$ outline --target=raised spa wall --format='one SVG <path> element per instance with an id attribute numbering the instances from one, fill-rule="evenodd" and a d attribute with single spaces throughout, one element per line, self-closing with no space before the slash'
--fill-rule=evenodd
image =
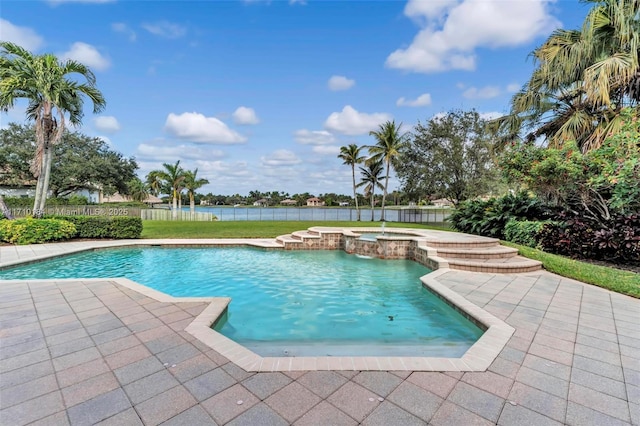
<path id="1" fill-rule="evenodd" d="M 433 259 L 429 258 L 429 249 L 425 243 L 425 238 L 419 235 L 412 234 L 402 235 L 395 234 L 391 236 L 380 235 L 373 239 L 365 239 L 360 237 L 360 233 L 355 233 L 348 230 L 341 230 L 331 231 L 327 230 L 317 231 L 311 230 L 292 234 L 300 241 L 293 244 L 284 244 L 285 250 L 330 250 L 343 249 L 346 253 L 385 259 L 411 259 L 431 269 L 438 269 L 438 262 Z M 373 233 L 380 233 L 377 228 Z"/>

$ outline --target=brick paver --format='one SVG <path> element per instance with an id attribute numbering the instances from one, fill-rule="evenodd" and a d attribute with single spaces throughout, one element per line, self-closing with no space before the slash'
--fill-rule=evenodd
<path id="1" fill-rule="evenodd" d="M 275 373 L 245 372 L 183 330 L 207 305 L 203 303 L 163 303 L 107 280 L 0 282 L 0 424 L 20 425 L 40 421 L 47 424 L 275 424 L 387 424 L 480 425 L 553 424 L 640 424 L 640 332 L 637 326 L 640 315 L 640 301 L 541 271 L 527 274 L 497 275 L 451 271 L 440 276 L 437 281 L 512 325 L 517 330 L 487 371 L 474 373 L 322 371 Z"/>

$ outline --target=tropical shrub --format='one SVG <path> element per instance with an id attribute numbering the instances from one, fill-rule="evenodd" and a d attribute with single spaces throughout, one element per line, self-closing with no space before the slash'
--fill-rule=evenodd
<path id="1" fill-rule="evenodd" d="M 142 231 L 142 220 L 137 217 L 131 217 L 119 216 L 115 217 L 99 216 L 86 216 L 78 215 L 76 216 L 55 216 L 56 218 L 65 220 L 74 224 L 77 230 L 76 238 L 86 238 L 99 239 L 103 238 L 110 239 L 131 239 L 140 238 Z"/>
<path id="2" fill-rule="evenodd" d="M 583 217 L 571 217 L 563 222 L 558 222 L 545 224 L 539 234 L 538 244 L 545 251 L 568 256 L 575 258 L 602 260 L 618 263 L 625 263 L 640 264 L 640 215 L 636 213 L 627 215 L 618 215 L 603 223 Z"/>
<path id="3" fill-rule="evenodd" d="M 68 198 L 59 198 L 53 197 L 47 198 L 46 206 L 50 206 L 75 205 L 84 205 L 88 204 L 87 198 L 83 196 L 72 196 Z M 33 197 L 5 197 L 5 201 L 8 207 L 13 208 L 27 208 L 31 209 L 33 207 L 34 199 Z M 75 202 L 70 202 L 73 200 Z"/>
<path id="4" fill-rule="evenodd" d="M 461 203 L 448 218 L 454 229 L 462 232 L 503 239 L 506 224 L 512 219 L 521 220 L 533 220 L 546 218 L 549 210 L 537 199 L 524 192 L 511 194 L 498 198 L 493 198 L 486 200 L 471 200 Z"/>
<path id="5" fill-rule="evenodd" d="M 87 197 L 75 194 L 68 197 L 67 198 L 68 205 L 74 206 L 81 205 L 88 205 L 89 201 Z"/>
<path id="6" fill-rule="evenodd" d="M 17 244 L 21 245 L 28 244 L 32 244 L 63 240 L 74 237 L 76 233 L 76 229 L 73 223 L 64 220 L 54 219 L 43 219 L 23 218 L 25 219 L 7 220 L 0 220 L 0 240 L 13 244 Z"/>
<path id="7" fill-rule="evenodd" d="M 601 146 L 586 153 L 582 152 L 574 141 L 565 142 L 561 148 L 542 147 L 529 143 L 514 144 L 504 154 L 500 162 L 505 176 L 511 182 L 523 184 L 545 202 L 557 206 L 563 210 L 599 223 L 603 226 L 617 214 L 628 214 L 640 211 L 640 132 L 640 121 L 629 108 L 622 112 L 623 124 L 619 132 L 606 138 Z"/>
<path id="8" fill-rule="evenodd" d="M 504 239 L 517 244 L 525 245 L 529 247 L 536 248 L 538 240 L 538 235 L 548 221 L 523 221 L 512 219 L 506 223 L 504 230 Z"/>

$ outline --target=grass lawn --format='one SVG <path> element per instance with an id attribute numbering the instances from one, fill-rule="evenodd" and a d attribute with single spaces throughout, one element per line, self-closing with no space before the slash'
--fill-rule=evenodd
<path id="1" fill-rule="evenodd" d="M 173 221 L 143 221 L 143 227 L 142 238 L 273 238 L 296 231 L 305 230 L 312 226 L 343 227 L 381 227 L 380 222 L 363 221 L 359 222 L 331 221 L 324 221 L 320 222 L 312 221 L 225 221 L 203 222 Z M 429 226 L 420 224 L 394 223 L 386 222 L 385 228 L 395 227 L 449 230 L 446 228 Z"/>
<path id="2" fill-rule="evenodd" d="M 613 291 L 631 296 L 636 298 L 640 298 L 640 274 L 628 271 L 578 261 L 561 256 L 547 253 L 540 250 L 508 242 L 501 241 L 501 244 L 511 247 L 517 248 L 522 256 L 542 262 L 545 269 L 556 274 L 586 283 L 591 284 Z"/>
<path id="3" fill-rule="evenodd" d="M 305 230 L 312 226 L 359 227 L 380 227 L 380 222 L 363 221 L 359 222 L 264 221 L 221 222 L 151 221 L 143 221 L 142 238 L 274 238 L 278 236 L 300 230 Z M 531 248 L 507 242 L 501 244 L 519 249 L 521 255 L 528 258 L 541 261 L 545 269 L 556 274 L 634 297 L 640 298 L 640 274 L 578 261 L 555 255 Z M 417 224 L 386 222 L 385 228 L 397 227 L 425 229 L 451 230 L 446 228 Z"/>

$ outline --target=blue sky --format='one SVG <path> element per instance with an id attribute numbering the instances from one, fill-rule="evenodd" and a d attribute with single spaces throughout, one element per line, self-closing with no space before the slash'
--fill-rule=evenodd
<path id="1" fill-rule="evenodd" d="M 351 193 L 351 170 L 336 158 L 340 146 L 355 143 L 363 146 L 375 142 L 367 133 L 386 120 L 402 121 L 405 130 L 451 109 L 475 109 L 489 117 L 507 112 L 510 97 L 529 77 L 534 65 L 527 55 L 557 27 L 578 28 L 589 8 L 576 0 L 547 1 L 543 0 L 278 1 L 139 1 L 74 0 L 30 1 L 4 0 L 0 12 L 0 39 L 20 44 L 35 53 L 49 52 L 85 63 L 95 72 L 98 86 L 107 99 L 107 109 L 97 117 L 87 109 L 80 132 L 105 138 L 115 149 L 138 160 L 141 178 L 164 162 L 184 164 L 212 182 L 201 190 L 218 194 L 247 194 L 250 190 L 322 193 Z M 3 126 L 10 121 L 24 122 L 24 104 L 1 116 Z M 390 189 L 398 186 L 392 179 Z"/>

